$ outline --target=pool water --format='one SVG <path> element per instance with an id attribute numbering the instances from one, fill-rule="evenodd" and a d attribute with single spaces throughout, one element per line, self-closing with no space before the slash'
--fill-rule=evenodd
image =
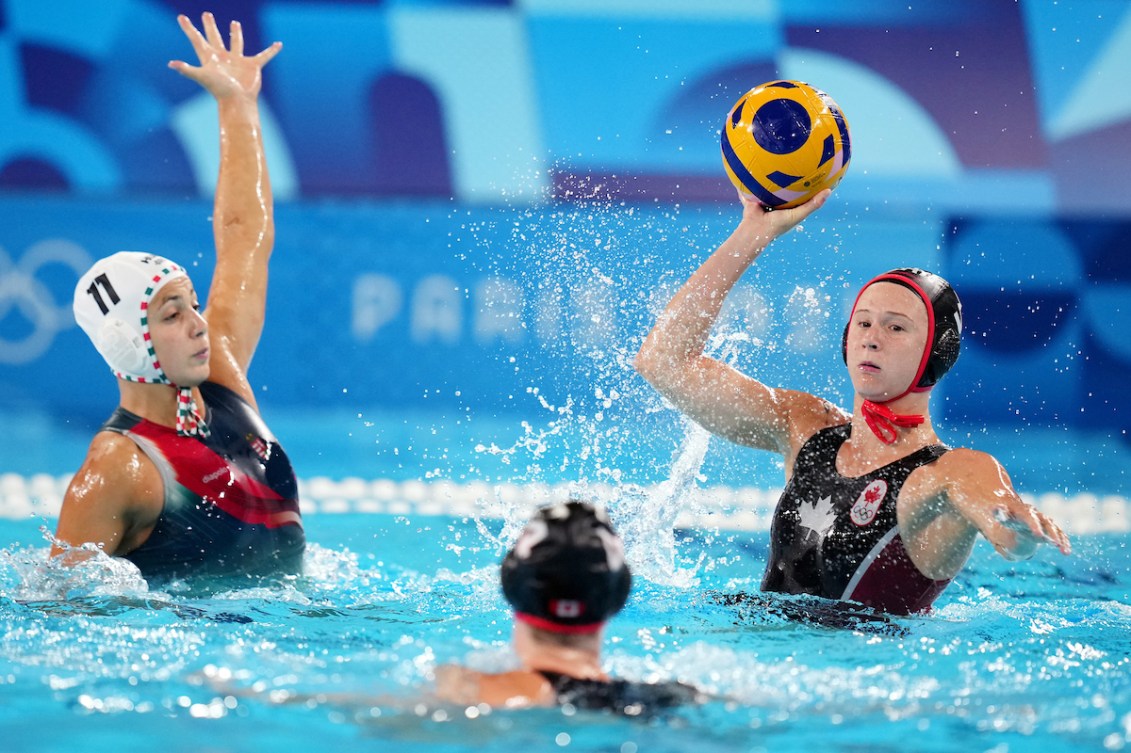
<path id="1" fill-rule="evenodd" d="M 1076 464 L 1062 440 L 1027 431 L 1024 445 L 1002 436 L 997 449 L 1023 492 L 1073 534 L 1074 556 L 1043 549 L 1030 562 L 1010 564 L 981 542 L 967 568 L 942 596 L 933 615 L 878 622 L 848 619 L 810 600 L 781 597 L 757 603 L 734 595 L 757 593 L 766 557 L 769 515 L 781 480 L 780 461 L 724 444 L 667 412 L 640 413 L 618 385 L 618 400 L 606 386 L 565 412 L 555 402 L 520 419 L 479 415 L 273 414 L 271 421 L 299 470 L 309 548 L 304 577 L 274 584 L 219 582 L 150 586 L 125 562 L 100 557 L 77 569 L 58 571 L 44 566 L 57 505 L 93 431 L 15 417 L 42 439 L 9 448 L 0 482 L 0 749 L 6 753 L 84 751 L 322 751 L 342 744 L 374 750 L 483 751 L 545 750 L 656 751 L 1078 751 L 1131 749 L 1131 525 L 1122 464 L 1103 487 L 1059 470 Z M 498 563 L 535 505 L 573 494 L 604 502 L 623 537 L 636 578 L 630 603 L 608 626 L 605 661 L 610 673 L 637 680 L 677 679 L 700 686 L 718 700 L 660 718 L 627 718 L 561 709 L 509 712 L 447 707 L 428 698 L 435 666 L 456 661 L 489 671 L 511 668 L 510 617 L 498 588 Z"/>
<path id="2" fill-rule="evenodd" d="M 719 700 L 659 718 L 643 719 L 561 709 L 510 712 L 446 707 L 427 698 L 435 666 L 454 661 L 493 671 L 513 666 L 508 646 L 510 619 L 497 585 L 497 562 L 529 511 L 519 504 L 490 517 L 313 512 L 305 518 L 310 545 L 305 576 L 279 584 L 170 584 L 150 590 L 129 564 L 105 558 L 65 573 L 44 568 L 48 519 L 0 520 L 0 629 L 0 725 L 8 753 L 85 750 L 152 751 L 326 750 L 341 745 L 373 750 L 484 751 L 545 750 L 660 751 L 1046 751 L 1121 750 L 1131 746 L 1131 561 L 1126 533 L 1077 535 L 1072 558 L 1044 549 L 1029 563 L 1008 564 L 981 542 L 967 568 L 939 600 L 934 615 L 878 621 L 801 621 L 797 615 L 822 615 L 816 601 L 782 596 L 761 604 L 724 597 L 757 591 L 768 543 L 765 530 L 674 530 L 639 524 L 642 511 L 625 497 L 612 510 L 637 576 L 630 603 L 608 626 L 605 660 L 611 673 L 640 680 L 677 679 L 697 684 Z"/>

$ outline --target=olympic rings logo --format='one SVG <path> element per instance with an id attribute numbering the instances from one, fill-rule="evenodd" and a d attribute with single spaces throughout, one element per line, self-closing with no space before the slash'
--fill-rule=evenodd
<path id="1" fill-rule="evenodd" d="M 25 335 L 15 335 L 9 332 L 9 327 L 0 327 L 0 364 L 14 365 L 30 363 L 48 351 L 58 333 L 75 325 L 72 312 L 71 292 L 77 281 L 93 262 L 84 248 L 73 242 L 61 239 L 47 239 L 34 244 L 16 263 L 0 246 L 0 323 L 18 316 L 31 326 Z M 42 270 L 51 265 L 60 265 L 73 274 L 73 280 L 65 290 L 65 301 L 57 301 L 57 293 L 39 279 Z"/>

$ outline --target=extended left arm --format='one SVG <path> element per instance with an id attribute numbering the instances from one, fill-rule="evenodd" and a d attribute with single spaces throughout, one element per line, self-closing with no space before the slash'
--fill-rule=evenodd
<path id="1" fill-rule="evenodd" d="M 1022 499 L 1014 489 L 1007 473 L 995 459 L 987 454 L 970 450 L 953 450 L 945 459 L 959 470 L 951 476 L 947 488 L 947 496 L 958 512 L 986 538 L 1003 557 L 1012 561 L 1027 559 L 1033 556 L 1039 544 L 1053 544 L 1064 554 L 1071 554 L 1071 547 L 1067 535 L 1053 520 Z"/>

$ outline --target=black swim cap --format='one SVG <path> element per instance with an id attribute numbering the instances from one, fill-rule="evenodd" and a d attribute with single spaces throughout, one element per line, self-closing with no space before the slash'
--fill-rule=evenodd
<path id="1" fill-rule="evenodd" d="M 606 515 L 588 503 L 573 500 L 539 510 L 527 525 L 501 565 L 501 578 L 504 595 L 515 611 L 516 618 L 536 627 L 556 632 L 573 633 L 594 632 L 625 605 L 631 584 L 631 574 L 625 561 L 623 543 L 612 528 Z"/>
<path id="2" fill-rule="evenodd" d="M 954 364 L 959 356 L 962 321 L 962 307 L 957 294 L 947 281 L 939 275 L 917 268 L 900 268 L 881 274 L 863 286 L 853 306 L 853 314 L 862 292 L 873 284 L 879 282 L 890 282 L 898 284 L 912 291 L 924 302 L 928 315 L 929 333 L 928 344 L 916 376 L 907 391 L 922 391 L 934 386 Z M 845 327 L 842 343 L 842 355 L 847 364 L 847 341 L 851 315 Z"/>

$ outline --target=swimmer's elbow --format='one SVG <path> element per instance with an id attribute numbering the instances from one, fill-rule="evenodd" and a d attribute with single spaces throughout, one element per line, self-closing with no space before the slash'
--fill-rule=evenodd
<path id="1" fill-rule="evenodd" d="M 632 363 L 634 370 L 648 381 L 652 381 L 651 376 L 654 372 L 655 367 L 653 353 L 647 341 L 646 341 L 637 352 Z"/>
<path id="2" fill-rule="evenodd" d="M 641 345 L 633 360 L 633 366 L 636 372 L 650 382 L 654 382 L 659 372 L 659 368 L 662 357 L 652 337 L 648 337 Z"/>
<path id="3" fill-rule="evenodd" d="M 677 373 L 688 359 L 688 354 L 673 345 L 664 334 L 653 330 L 644 340 L 634 358 L 633 365 L 636 371 L 649 381 L 653 383 L 667 375 Z"/>
<path id="4" fill-rule="evenodd" d="M 685 371 L 677 367 L 675 359 L 669 354 L 660 349 L 649 346 L 647 341 L 637 353 L 633 361 L 633 367 L 644 379 L 654 387 L 662 392 L 667 388 L 673 387 L 679 383 L 679 375 Z"/>
<path id="5" fill-rule="evenodd" d="M 95 556 L 97 549 L 90 546 L 73 547 L 62 544 L 54 544 L 48 556 L 48 563 L 65 567 L 74 567 L 86 562 Z"/>

